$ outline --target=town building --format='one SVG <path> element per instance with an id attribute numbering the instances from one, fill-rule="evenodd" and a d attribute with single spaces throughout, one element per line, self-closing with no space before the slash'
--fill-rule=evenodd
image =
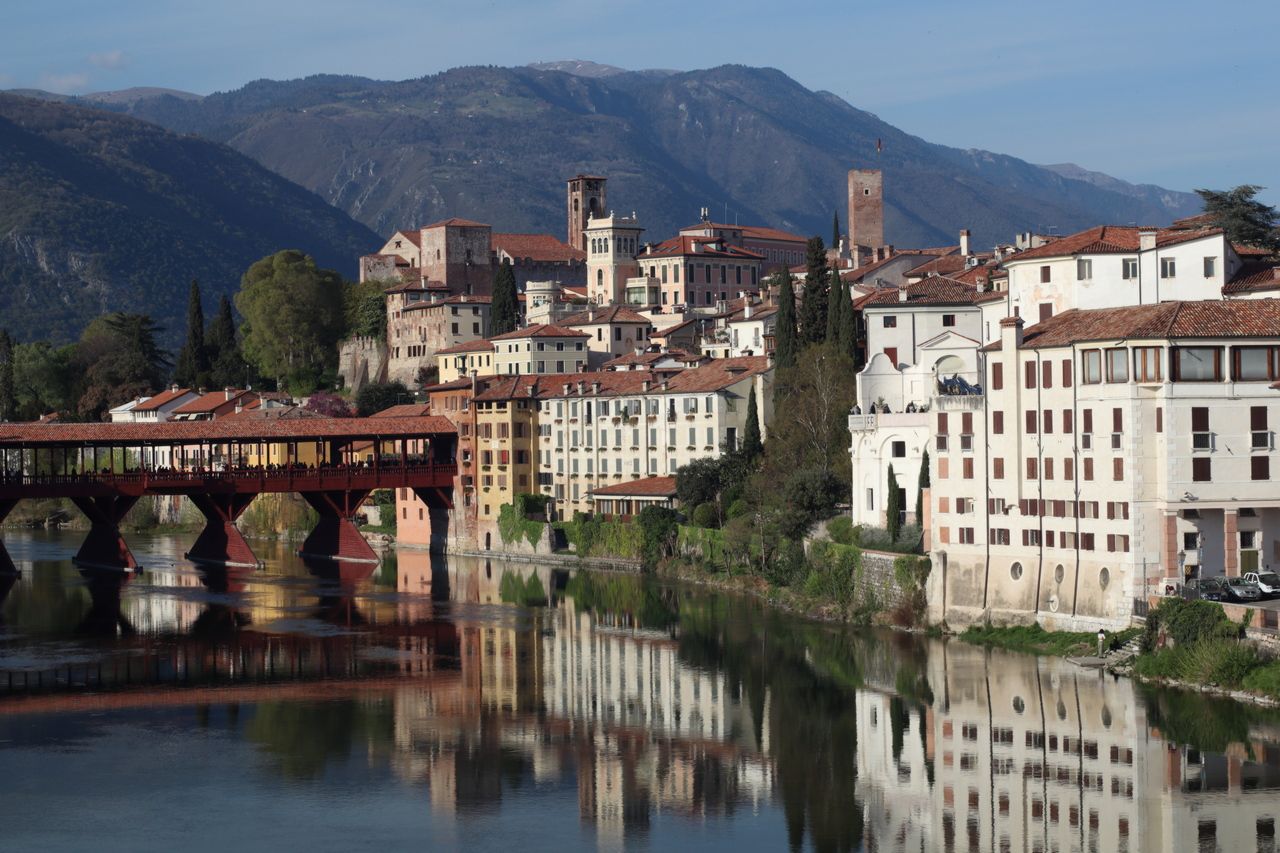
<path id="1" fill-rule="evenodd" d="M 495 271 L 502 263 L 510 263 L 519 291 L 524 293 L 531 281 L 553 281 L 565 285 L 585 285 L 587 280 L 586 265 L 586 252 L 560 240 L 550 234 L 504 233 L 495 232 L 491 235 L 492 259 Z"/>
<path id="2" fill-rule="evenodd" d="M 413 292 L 398 289 L 389 295 L 387 322 L 387 340 L 388 354 L 386 374 L 388 381 L 399 381 L 410 387 L 420 387 L 432 379 L 429 373 L 437 367 L 436 352 L 486 338 L 489 328 L 491 296 L 446 295 L 432 294 L 427 299 L 409 299 Z"/>
<path id="3" fill-rule="evenodd" d="M 606 215 L 589 218 L 584 231 L 587 255 L 588 298 L 591 303 L 599 305 L 619 304 L 625 302 L 627 281 L 639 275 L 639 268 L 635 258 L 640 249 L 640 236 L 644 230 L 635 214 L 629 217 L 611 213 Z"/>
<path id="4" fill-rule="evenodd" d="M 200 392 L 190 389 L 182 388 L 175 384 L 166 390 L 151 396 L 135 400 L 131 406 L 127 404 L 112 410 L 112 422 L 142 423 L 161 422 L 171 420 L 174 412 L 182 406 L 200 397 Z M 118 409 L 119 418 L 115 417 Z"/>
<path id="5" fill-rule="evenodd" d="M 591 219 L 604 217 L 607 207 L 607 178 L 601 176 L 580 174 L 568 180 L 566 205 L 567 221 L 566 237 L 568 245 L 585 252 L 587 249 L 587 229 Z"/>
<path id="6" fill-rule="evenodd" d="M 848 206 L 846 223 L 848 228 L 851 254 L 857 256 L 872 254 L 885 245 L 883 197 L 883 175 L 880 169 L 855 169 L 849 170 L 847 178 Z"/>
<path id="7" fill-rule="evenodd" d="M 1035 618 L 1054 627 L 1128 625 L 1132 600 L 1189 578 L 1239 574 L 1254 568 L 1269 568 L 1280 548 L 1280 502 L 1270 481 L 1275 428 L 1280 419 L 1273 386 L 1280 377 L 1280 301 L 1262 300 L 1177 302 L 1090 310 L 1068 310 L 1027 328 L 1017 316 L 1002 320 L 1000 340 L 980 353 L 981 394 L 969 396 L 961 411 L 933 405 L 930 509 L 933 557 L 931 617 L 954 625 L 985 619 L 1022 621 Z"/>
<path id="8" fill-rule="evenodd" d="M 495 346 L 490 340 L 482 339 L 461 344 L 438 351 L 436 355 L 437 367 L 437 383 L 447 383 L 462 378 L 467 378 L 477 375 L 492 375 L 494 371 L 494 356 Z"/>
<path id="9" fill-rule="evenodd" d="M 544 325 L 527 327 L 490 338 L 493 349 L 493 374 L 502 375 L 577 373 L 587 369 L 588 359 L 587 343 L 589 336 L 586 332 L 561 326 Z"/>
<path id="10" fill-rule="evenodd" d="M 700 223 L 680 229 L 678 236 L 704 239 L 721 238 L 731 245 L 742 248 L 763 256 L 763 271 L 765 275 L 806 262 L 807 238 L 778 229 L 761 226 L 733 225 L 712 222 L 704 214 L 704 218 Z"/>
<path id="11" fill-rule="evenodd" d="M 625 306 L 615 305 L 604 307 L 589 306 L 586 310 L 565 318 L 560 325 L 566 328 L 575 329 L 587 334 L 588 369 L 593 370 L 614 359 L 648 346 L 652 326 L 648 318 Z"/>
<path id="12" fill-rule="evenodd" d="M 660 309 L 663 313 L 679 313 L 696 309 L 713 312 L 716 304 L 759 290 L 764 261 L 762 254 L 731 244 L 723 237 L 701 237 L 679 236 L 655 245 L 647 245 L 637 259 L 641 272 L 657 282 L 661 298 Z"/>
<path id="13" fill-rule="evenodd" d="M 713 318 L 709 328 L 704 330 L 701 345 L 702 354 L 714 359 L 773 354 L 777 308 L 771 305 L 765 305 L 750 298 L 742 300 L 741 306 Z"/>
<path id="14" fill-rule="evenodd" d="M 647 507 L 674 509 L 677 505 L 676 478 L 672 475 L 648 477 L 598 488 L 593 491 L 594 511 L 596 515 L 626 519 L 637 515 Z"/>
<path id="15" fill-rule="evenodd" d="M 940 275 L 934 275 L 896 288 L 879 288 L 854 301 L 855 312 L 859 312 L 865 332 L 867 358 L 883 352 L 894 365 L 919 363 L 919 347 L 941 334 L 952 332 L 972 340 L 975 347 L 983 339 L 983 304 L 992 303 L 997 314 L 1003 311 L 1004 299 L 999 293 L 981 291 L 974 286 Z"/>

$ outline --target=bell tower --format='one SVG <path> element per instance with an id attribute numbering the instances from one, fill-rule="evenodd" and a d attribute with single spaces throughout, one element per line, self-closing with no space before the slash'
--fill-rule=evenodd
<path id="1" fill-rule="evenodd" d="M 567 243 L 580 250 L 587 251 L 585 230 L 589 221 L 593 218 L 603 218 L 607 209 L 606 177 L 580 174 L 567 181 Z"/>

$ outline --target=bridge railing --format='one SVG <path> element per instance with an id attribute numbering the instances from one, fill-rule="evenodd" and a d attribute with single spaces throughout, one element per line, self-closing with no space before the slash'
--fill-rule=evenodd
<path id="1" fill-rule="evenodd" d="M 309 482 L 330 482 L 341 479 L 366 481 L 371 477 L 401 480 L 422 476 L 455 476 L 457 465 L 451 462 L 418 462 L 406 464 L 361 464 L 311 467 L 307 466 L 227 467 L 216 469 L 166 469 L 117 472 L 88 472 L 72 474 L 36 474 L 0 473 L 0 486 L 82 487 L 87 485 L 157 487 L 169 487 L 259 482 L 264 484 L 284 482 L 304 486 Z"/>

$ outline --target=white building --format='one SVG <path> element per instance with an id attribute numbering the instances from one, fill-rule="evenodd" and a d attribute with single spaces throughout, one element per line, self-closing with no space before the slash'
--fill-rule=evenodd
<path id="1" fill-rule="evenodd" d="M 493 375 L 510 375 L 568 373 L 580 372 L 587 369 L 588 360 L 587 341 L 589 336 L 584 332 L 560 326 L 542 325 L 527 327 L 487 339 L 493 346 Z"/>
<path id="2" fill-rule="evenodd" d="M 608 216 L 589 219 L 584 232 L 587 248 L 588 299 L 591 303 L 599 305 L 619 304 L 625 301 L 627 280 L 639 275 L 639 267 L 635 259 L 641 247 L 640 236 L 644 230 L 634 213 L 631 217 L 612 214 Z"/>

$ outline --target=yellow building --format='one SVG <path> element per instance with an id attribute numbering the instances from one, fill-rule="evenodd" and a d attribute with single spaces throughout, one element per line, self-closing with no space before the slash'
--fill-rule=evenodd
<path id="1" fill-rule="evenodd" d="M 497 379 L 474 398 L 476 422 L 475 450 L 476 490 L 478 519 L 482 522 L 496 522 L 502 505 L 513 503 L 516 494 L 535 492 L 537 488 L 537 458 L 534 445 L 537 428 L 536 376 L 521 375 Z"/>

